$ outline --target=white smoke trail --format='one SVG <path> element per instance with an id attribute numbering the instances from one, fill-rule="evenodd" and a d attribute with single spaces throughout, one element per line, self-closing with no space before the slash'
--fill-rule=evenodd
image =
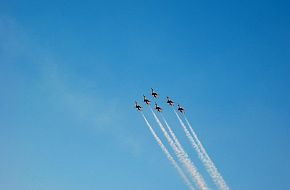
<path id="1" fill-rule="evenodd" d="M 189 158 L 188 154 L 187 153 L 182 146 L 175 134 L 169 125 L 167 121 L 163 115 L 162 116 L 163 120 L 171 136 L 172 136 L 175 143 L 184 155 Z"/>
<path id="2" fill-rule="evenodd" d="M 177 162 L 175 160 L 171 155 L 160 139 L 155 132 L 151 126 L 143 113 L 141 113 L 141 114 L 147 125 L 150 131 L 160 147 L 166 156 L 167 158 L 172 164 L 175 167 L 179 174 L 182 178 L 187 186 L 188 186 L 190 190 L 195 190 L 189 179 L 187 177 L 183 171 L 179 166 Z"/>
<path id="3" fill-rule="evenodd" d="M 163 115 L 164 114 L 160 114 L 162 115 L 162 118 L 167 128 L 175 143 L 178 147 L 180 151 L 181 151 L 184 156 L 190 160 L 190 159 L 187 153 L 182 146 L 175 134 L 171 128 Z"/>
<path id="4" fill-rule="evenodd" d="M 222 176 L 217 169 L 215 165 L 209 156 L 207 152 L 201 142 L 198 138 L 196 134 L 188 120 L 184 115 L 184 117 L 186 122 L 189 127 L 190 130 L 194 138 L 197 143 L 198 146 L 203 154 L 207 160 L 208 167 L 209 167 L 211 171 L 210 172 L 212 178 L 216 178 L 214 179 L 218 187 L 222 190 L 228 190 L 230 189 L 226 183 Z"/>
<path id="5" fill-rule="evenodd" d="M 219 188 L 219 189 L 224 190 L 228 190 L 229 188 L 222 185 L 222 184 L 218 177 L 214 171 L 208 160 L 203 153 L 193 137 L 190 133 L 186 126 L 183 122 L 182 120 L 176 111 L 173 109 L 187 137 L 191 143 L 193 147 L 196 151 L 198 155 L 198 156 L 202 162 L 205 167 L 207 171 L 210 175 L 214 182 Z"/>
<path id="6" fill-rule="evenodd" d="M 184 156 L 181 152 L 177 147 L 171 138 L 154 112 L 150 106 L 150 109 L 156 121 L 160 127 L 166 138 L 168 142 L 172 148 L 178 158 L 179 158 L 180 162 L 184 164 L 184 165 L 188 170 L 192 176 L 194 181 L 198 187 L 202 190 L 209 190 L 208 186 L 207 185 L 203 178 L 199 173 L 194 165 L 188 158 L 189 157 Z"/>
<path id="7" fill-rule="evenodd" d="M 163 122 L 164 121 L 166 127 L 173 139 L 176 145 L 180 150 L 181 152 L 182 150 L 185 154 L 185 152 L 179 141 L 173 131 L 169 125 L 167 121 L 163 115 L 164 114 L 160 114 L 162 115 Z"/>

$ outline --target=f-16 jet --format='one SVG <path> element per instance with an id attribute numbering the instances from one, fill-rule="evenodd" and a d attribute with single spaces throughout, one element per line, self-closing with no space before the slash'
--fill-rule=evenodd
<path id="1" fill-rule="evenodd" d="M 148 106 L 150 104 L 150 100 L 145 97 L 147 96 L 143 95 L 144 99 L 144 101 Z"/>
<path id="2" fill-rule="evenodd" d="M 155 98 L 156 98 L 160 95 L 151 88 L 151 92 L 152 90 L 151 95 Z"/>
<path id="3" fill-rule="evenodd" d="M 153 108 L 159 112 L 163 111 L 161 110 L 163 109 L 156 104 L 158 103 L 155 103 L 155 108 Z"/>
<path id="4" fill-rule="evenodd" d="M 135 101 L 135 107 L 138 111 L 142 111 L 142 107 Z"/>
<path id="5" fill-rule="evenodd" d="M 174 104 L 174 103 L 168 96 L 167 99 L 167 103 L 171 106 L 175 105 Z"/>
<path id="6" fill-rule="evenodd" d="M 185 111 L 184 108 L 182 108 L 179 104 L 178 106 L 178 111 L 179 111 L 184 114 Z"/>

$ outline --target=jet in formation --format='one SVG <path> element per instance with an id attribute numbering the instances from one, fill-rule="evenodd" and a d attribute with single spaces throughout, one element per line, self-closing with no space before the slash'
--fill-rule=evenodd
<path id="1" fill-rule="evenodd" d="M 144 101 L 148 106 L 150 104 L 150 100 L 145 97 L 147 96 L 143 95 L 144 99 Z"/>
<path id="2" fill-rule="evenodd" d="M 156 104 L 158 103 L 155 103 L 155 108 L 153 108 L 159 112 L 163 111 L 161 110 L 163 109 Z"/>
<path id="3" fill-rule="evenodd" d="M 167 99 L 167 103 L 171 106 L 175 105 L 174 104 L 174 103 L 168 96 Z"/>
<path id="4" fill-rule="evenodd" d="M 135 107 L 138 111 L 142 111 L 142 107 L 135 101 Z"/>
<path id="5" fill-rule="evenodd" d="M 184 108 L 182 108 L 179 104 L 178 106 L 178 111 L 179 111 L 184 114 L 185 111 Z"/>
<path id="6" fill-rule="evenodd" d="M 156 98 L 160 95 L 151 88 L 151 92 L 152 90 L 151 95 L 155 98 Z"/>

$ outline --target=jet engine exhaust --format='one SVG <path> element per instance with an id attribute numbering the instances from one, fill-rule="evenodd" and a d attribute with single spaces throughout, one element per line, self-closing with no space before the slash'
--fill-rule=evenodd
<path id="1" fill-rule="evenodd" d="M 191 175 L 196 185 L 197 186 L 202 190 L 207 190 L 209 189 L 206 183 L 203 178 L 199 173 L 193 163 L 179 150 L 171 138 L 168 134 L 163 125 L 160 121 L 157 116 L 154 112 L 150 106 L 150 109 L 156 121 L 161 129 L 169 144 L 180 161 L 189 172 Z"/>
<path id="2" fill-rule="evenodd" d="M 147 119 L 143 113 L 141 113 L 141 114 L 147 125 L 154 138 L 166 156 L 167 158 L 175 168 L 178 172 L 180 176 L 181 176 L 185 183 L 188 187 L 191 190 L 195 190 L 193 186 L 188 178 L 178 164 L 175 160 L 171 155 L 160 139 L 157 135 L 154 130 L 149 123 Z"/>

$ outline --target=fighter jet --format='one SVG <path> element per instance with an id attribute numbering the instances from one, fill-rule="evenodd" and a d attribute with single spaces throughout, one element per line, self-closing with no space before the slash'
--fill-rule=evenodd
<path id="1" fill-rule="evenodd" d="M 182 108 L 179 104 L 178 106 L 178 111 L 179 111 L 184 114 L 185 111 L 184 108 Z"/>
<path id="2" fill-rule="evenodd" d="M 142 111 L 142 107 L 135 101 L 135 107 L 138 111 Z"/>
<path id="3" fill-rule="evenodd" d="M 156 98 L 160 95 L 157 93 L 151 88 L 152 93 L 150 94 L 155 98 Z"/>
<path id="4" fill-rule="evenodd" d="M 155 108 L 153 109 L 155 109 L 159 112 L 163 111 L 161 110 L 163 109 L 156 104 L 158 103 L 155 103 Z"/>
<path id="5" fill-rule="evenodd" d="M 174 103 L 168 96 L 167 99 L 167 103 L 171 106 L 175 105 L 174 104 Z"/>
<path id="6" fill-rule="evenodd" d="M 150 100 L 145 97 L 147 96 L 143 95 L 144 99 L 144 101 L 148 106 L 150 104 Z"/>

